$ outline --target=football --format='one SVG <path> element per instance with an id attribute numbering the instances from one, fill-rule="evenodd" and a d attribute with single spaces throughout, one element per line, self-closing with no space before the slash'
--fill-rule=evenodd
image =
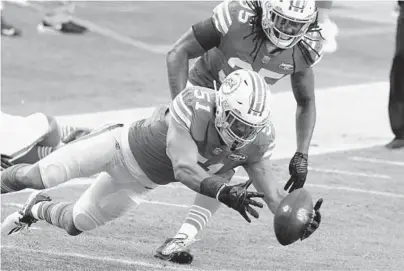
<path id="1" fill-rule="evenodd" d="M 274 229 L 276 237 L 279 243 L 284 246 L 291 244 L 298 240 L 302 235 L 305 229 L 308 225 L 312 217 L 313 207 L 312 197 L 308 191 L 303 188 L 295 190 L 289 194 L 282 200 L 277 208 L 274 218 Z"/>

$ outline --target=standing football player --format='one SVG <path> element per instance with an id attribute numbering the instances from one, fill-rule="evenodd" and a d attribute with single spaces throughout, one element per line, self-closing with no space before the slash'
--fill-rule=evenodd
<path id="1" fill-rule="evenodd" d="M 390 72 L 390 92 L 388 109 L 391 129 L 394 135 L 394 139 L 386 145 L 387 148 L 392 149 L 397 149 L 404 148 L 404 80 L 403 76 L 404 72 L 404 1 L 398 1 L 398 12 L 396 34 L 396 40 L 395 51 Z"/>
<path id="2" fill-rule="evenodd" d="M 297 149 L 289 165 L 290 178 L 285 186 L 285 190 L 292 191 L 303 186 L 306 180 L 308 169 L 308 153 L 316 119 L 316 110 L 314 90 L 314 79 L 313 66 L 321 60 L 323 41 L 317 19 L 318 15 L 315 0 L 296 0 L 292 1 L 272 0 L 252 1 L 232 0 L 226 0 L 214 8 L 213 16 L 193 25 L 175 44 L 167 55 L 168 76 L 171 93 L 173 99 L 187 84 L 214 88 L 214 81 L 220 86 L 226 76 L 232 72 L 239 69 L 254 70 L 264 77 L 267 84 L 272 85 L 285 76 L 290 75 L 292 88 L 297 103 L 296 118 L 296 127 Z M 165 260 L 184 263 L 188 259 L 192 260 L 192 256 L 182 252 L 186 247 L 204 227 L 220 206 L 218 202 L 197 194 L 195 201 L 177 234 L 172 238 L 167 239 L 163 245 L 158 248 L 155 256 Z M 189 72 L 188 60 L 201 56 L 196 62 Z"/>
<path id="3" fill-rule="evenodd" d="M 277 182 L 272 174 L 270 158 L 274 147 L 274 130 L 269 119 L 271 94 L 263 78 L 254 72 L 241 70 L 231 73 L 218 91 L 200 87 L 190 87 L 181 92 L 169 106 L 158 107 L 151 117 L 127 125 L 116 125 L 115 128 L 92 134 L 85 138 L 60 148 L 34 165 L 26 165 L 15 170 L 11 167 L 4 171 L 0 178 L 21 187 L 43 189 L 56 186 L 71 179 L 81 177 L 89 177 L 97 173 L 102 173 L 75 203 L 53 202 L 45 193 L 33 192 L 21 210 L 8 216 L 1 225 L 2 233 L 8 235 L 15 233 L 39 220 L 44 220 L 53 225 L 61 228 L 71 235 L 77 235 L 84 231 L 90 231 L 122 215 L 135 204 L 133 200 L 146 194 L 158 186 L 179 181 L 196 192 L 224 204 L 240 213 L 246 220 L 251 221 L 248 213 L 258 219 L 258 212 L 251 206 L 264 207 L 253 198 L 263 198 L 273 214 L 283 197 L 278 191 Z M 250 179 L 245 183 L 229 186 L 226 179 L 220 175 L 229 176 L 237 166 L 244 166 Z M 308 238 L 318 227 L 321 219 L 318 203 L 318 207 L 306 218 L 310 221 L 300 239 Z M 252 182 L 258 192 L 246 191 Z"/>

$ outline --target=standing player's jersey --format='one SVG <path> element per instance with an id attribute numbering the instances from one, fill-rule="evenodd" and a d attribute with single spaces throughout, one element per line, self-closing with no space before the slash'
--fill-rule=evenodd
<path id="1" fill-rule="evenodd" d="M 241 165 L 245 165 L 256 162 L 271 155 L 274 145 L 274 130 L 272 125 L 266 126 L 253 142 L 238 150 L 231 152 L 228 146 L 222 142 L 214 124 L 215 116 L 215 107 L 216 90 L 199 87 L 189 87 L 180 93 L 173 101 L 169 108 L 165 107 L 161 107 L 148 119 L 136 122 L 132 126 L 129 132 L 129 142 L 132 152 L 140 167 L 149 178 L 154 182 L 158 184 L 166 184 L 171 182 L 175 182 L 174 174 L 171 162 L 166 153 L 166 137 L 168 128 L 165 118 L 166 114 L 170 114 L 173 119 L 189 131 L 198 148 L 199 155 L 198 162 L 201 167 L 213 174 L 218 173 L 222 173 Z M 181 137 L 177 139 L 181 142 Z"/>
<path id="2" fill-rule="evenodd" d="M 321 59 L 323 42 L 321 36 L 318 32 L 309 32 L 305 36 L 299 43 L 292 48 L 283 50 L 273 50 L 277 48 L 265 37 L 261 46 L 259 47 L 261 40 L 255 40 L 256 36 L 252 32 L 252 27 L 250 22 L 255 13 L 252 9 L 251 1 L 233 0 L 226 0 L 214 8 L 213 20 L 215 27 L 221 34 L 221 41 L 219 46 L 211 49 L 198 59 L 191 70 L 189 76 L 189 80 L 193 85 L 197 85 L 212 88 L 214 79 L 220 85 L 226 76 L 235 70 L 242 69 L 254 70 L 264 77 L 267 83 L 272 85 L 282 78 L 295 72 L 303 70 L 314 65 Z M 258 46 L 259 50 L 252 52 Z"/>

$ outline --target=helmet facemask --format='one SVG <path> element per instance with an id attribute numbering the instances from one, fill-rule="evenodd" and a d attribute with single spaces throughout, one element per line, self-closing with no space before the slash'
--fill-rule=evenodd
<path id="1" fill-rule="evenodd" d="M 273 44 L 279 48 L 284 49 L 291 48 L 302 39 L 312 23 L 316 20 L 317 11 L 310 14 L 304 18 L 298 18 L 286 15 L 281 8 L 276 6 L 274 7 L 272 6 L 271 1 L 266 1 L 264 5 L 263 12 L 262 23 L 262 28 L 268 38 Z"/>
<path id="2" fill-rule="evenodd" d="M 243 147 L 247 144 L 255 140 L 256 137 L 260 132 L 266 125 L 268 121 L 265 119 L 262 123 L 258 124 L 250 123 L 242 119 L 236 110 L 231 110 L 226 101 L 218 101 L 217 105 L 218 105 L 216 114 L 215 125 L 218 132 L 222 139 L 232 150 L 239 149 Z M 220 100 L 219 94 L 216 99 Z"/>

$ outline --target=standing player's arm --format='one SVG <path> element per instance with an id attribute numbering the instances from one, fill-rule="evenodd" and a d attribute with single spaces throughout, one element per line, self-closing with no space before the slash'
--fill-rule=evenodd
<path id="1" fill-rule="evenodd" d="M 297 152 L 308 154 L 308 152 L 316 121 L 316 107 L 315 103 L 314 82 L 314 74 L 313 69 L 311 66 L 310 68 L 297 72 L 291 75 L 291 82 L 294 96 L 297 102 L 296 119 Z"/>
<path id="2" fill-rule="evenodd" d="M 185 87 L 188 79 L 189 65 L 189 60 L 203 55 L 207 51 L 214 47 L 219 45 L 221 36 L 214 26 L 213 19 L 209 18 L 194 25 L 184 34 L 176 42 L 167 54 L 166 59 L 169 84 L 172 98 L 173 100 Z"/>
<path id="3" fill-rule="evenodd" d="M 263 193 L 264 197 L 263 199 L 272 213 L 275 213 L 276 209 L 280 202 L 285 196 L 281 193 L 278 188 L 278 184 L 272 172 L 272 166 L 270 156 L 264 157 L 260 161 L 244 166 L 250 180 L 252 180 L 253 184 L 257 191 Z"/>

